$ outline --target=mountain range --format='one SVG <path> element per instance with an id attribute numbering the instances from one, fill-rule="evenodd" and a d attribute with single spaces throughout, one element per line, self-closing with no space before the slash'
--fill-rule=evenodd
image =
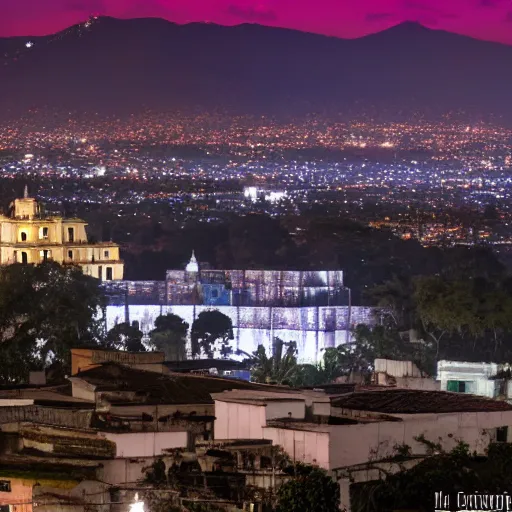
<path id="1" fill-rule="evenodd" d="M 373 107 L 391 112 L 431 111 L 439 114 L 460 109 L 477 116 L 495 114 L 512 121 L 512 103 L 510 96 L 512 77 L 512 46 L 482 41 L 438 30 L 428 29 L 416 23 L 404 23 L 379 33 L 351 40 L 249 24 L 228 27 L 205 23 L 177 24 L 156 18 L 124 20 L 102 17 L 69 28 L 53 36 L 35 37 L 0 38 L 0 109 L 2 113 L 17 114 L 32 107 L 45 107 L 79 111 L 134 113 L 142 109 L 228 109 L 242 113 L 272 113 L 295 114 L 314 111 L 341 112 Z"/>

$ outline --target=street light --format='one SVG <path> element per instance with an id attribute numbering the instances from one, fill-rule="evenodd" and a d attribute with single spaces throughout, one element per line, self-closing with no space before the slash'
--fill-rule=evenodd
<path id="1" fill-rule="evenodd" d="M 130 505 L 130 511 L 128 512 L 145 512 L 144 507 L 144 503 L 143 501 L 139 501 L 138 493 L 136 493 L 134 503 Z"/>

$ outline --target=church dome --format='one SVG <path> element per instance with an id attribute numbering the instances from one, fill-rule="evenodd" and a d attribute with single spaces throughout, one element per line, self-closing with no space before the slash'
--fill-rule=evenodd
<path id="1" fill-rule="evenodd" d="M 186 267 L 186 271 L 191 273 L 193 272 L 197 273 L 199 270 L 197 259 L 196 259 L 194 251 L 192 252 L 192 256 L 189 262 Z"/>

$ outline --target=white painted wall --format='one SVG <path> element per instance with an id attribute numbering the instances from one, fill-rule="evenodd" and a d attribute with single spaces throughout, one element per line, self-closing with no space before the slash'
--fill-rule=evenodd
<path id="1" fill-rule="evenodd" d="M 267 401 L 267 405 L 265 408 L 266 420 L 291 417 L 297 419 L 305 419 L 305 402 L 296 400 L 287 402 L 279 401 L 280 402 L 272 401 Z"/>
<path id="2" fill-rule="evenodd" d="M 391 376 L 396 377 L 422 377 L 421 372 L 418 368 L 413 362 L 409 361 L 404 361 L 381 359 L 376 359 L 374 363 L 376 373 L 385 373 Z"/>
<path id="3" fill-rule="evenodd" d="M 215 413 L 216 419 L 214 425 L 214 439 L 263 439 L 263 428 L 266 423 L 266 414 L 264 405 L 255 405 L 241 404 L 230 402 L 222 402 L 215 400 Z"/>
<path id="4" fill-rule="evenodd" d="M 329 470 L 329 433 L 313 431 L 296 430 L 268 427 L 264 429 L 265 439 L 272 440 L 273 444 L 281 446 L 293 461 L 317 465 L 325 469 Z"/>
<path id="5" fill-rule="evenodd" d="M 475 363 L 451 361 L 438 361 L 437 378 L 441 384 L 441 390 L 446 391 L 449 380 L 470 382 L 474 383 L 470 388 L 469 392 L 472 394 L 494 398 L 495 381 L 488 379 L 498 373 L 498 365 L 494 363 Z"/>
<path id="6" fill-rule="evenodd" d="M 317 362 L 323 358 L 323 349 L 346 343 L 352 337 L 346 329 L 348 308 L 344 306 L 271 308 L 267 307 L 203 306 L 179 305 L 171 306 L 149 305 L 129 305 L 130 321 L 138 321 L 142 331 L 147 335 L 154 327 L 154 321 L 161 314 L 173 313 L 181 317 L 191 326 L 194 319 L 202 310 L 217 309 L 231 318 L 234 328 L 234 338 L 232 346 L 248 353 L 255 351 L 259 345 L 265 346 L 267 350 L 271 349 L 273 337 L 280 337 L 284 342 L 297 341 L 298 359 L 302 362 Z M 107 306 L 106 311 L 107 330 L 125 321 L 125 306 Z M 373 323 L 372 308 L 353 306 L 351 313 L 352 324 L 365 323 Z M 336 318 L 336 330 L 331 332 L 326 329 L 327 318 Z M 275 318 L 270 322 L 271 311 Z M 314 320 L 318 317 L 318 323 Z"/>
<path id="7" fill-rule="evenodd" d="M 483 453 L 488 445 L 494 438 L 496 428 L 507 426 L 512 429 L 512 411 L 400 415 L 392 415 L 403 420 L 394 422 L 386 421 L 348 425 L 312 425 L 310 431 L 303 423 L 300 429 L 271 427 L 266 427 L 268 406 L 217 401 L 216 406 L 215 439 L 271 439 L 274 443 L 282 446 L 291 458 L 309 463 L 319 464 L 326 469 L 332 469 L 360 464 L 396 455 L 396 447 L 405 444 L 411 447 L 412 453 L 420 455 L 426 453 L 426 446 L 415 439 L 423 435 L 427 440 L 441 444 L 444 449 L 450 450 L 461 440 L 469 444 L 470 450 Z M 353 418 L 364 417 L 364 411 L 353 411 Z M 267 419 L 283 417 L 271 413 Z"/>
<path id="8" fill-rule="evenodd" d="M 32 399 L 0 399 L 0 407 L 4 407 L 23 406 L 29 406 L 34 404 L 34 400 Z"/>
<path id="9" fill-rule="evenodd" d="M 440 443 L 444 449 L 448 450 L 454 448 L 460 439 L 469 444 L 471 451 L 475 450 L 479 453 L 483 453 L 494 435 L 494 429 L 504 426 L 512 426 L 512 411 L 498 412 L 459 413 L 412 415 L 402 415 L 403 422 L 381 422 L 365 424 L 332 427 L 330 450 L 330 462 L 331 468 L 335 468 L 364 463 L 370 460 L 378 460 L 395 454 L 395 446 L 406 444 L 410 446 L 414 454 L 425 454 L 425 446 L 414 439 L 422 434 L 427 440 Z"/>
<path id="10" fill-rule="evenodd" d="M 186 431 L 181 432 L 149 432 L 127 433 L 101 433 L 102 436 L 116 444 L 116 458 L 150 457 L 162 455 L 166 449 L 181 448 L 187 447 L 188 435 Z"/>

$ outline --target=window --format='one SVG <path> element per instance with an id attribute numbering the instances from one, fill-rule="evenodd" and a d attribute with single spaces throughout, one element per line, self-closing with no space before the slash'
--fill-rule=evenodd
<path id="1" fill-rule="evenodd" d="M 69 259 L 73 259 L 73 252 L 74 251 L 70 250 L 68 252 L 68 257 Z"/>
<path id="2" fill-rule="evenodd" d="M 504 427 L 500 427 L 496 429 L 496 441 L 506 443 L 508 439 L 508 428 L 509 427 L 505 426 Z"/>
<path id="3" fill-rule="evenodd" d="M 46 261 L 49 259 L 50 255 L 50 251 L 48 250 L 41 250 L 40 253 L 40 258 L 42 261 Z"/>
<path id="4" fill-rule="evenodd" d="M 109 258 L 109 251 L 107 250 L 105 251 L 104 252 L 104 258 L 107 259 Z"/>
<path id="5" fill-rule="evenodd" d="M 213 289 L 211 295 L 212 298 L 218 298 L 219 294 L 218 290 L 217 289 Z"/>
<path id="6" fill-rule="evenodd" d="M 8 480 L 0 480 L 0 492 L 11 492 L 11 482 Z"/>
<path id="7" fill-rule="evenodd" d="M 110 501 L 113 503 L 121 503 L 121 491 L 119 488 L 115 487 L 109 490 L 110 496 Z"/>
<path id="8" fill-rule="evenodd" d="M 27 241 L 27 233 L 23 231 L 20 234 L 21 241 Z"/>
<path id="9" fill-rule="evenodd" d="M 0 512 L 10 512 L 10 505 L 0 505 Z"/>
<path id="10" fill-rule="evenodd" d="M 447 391 L 453 392 L 464 393 L 469 393 L 471 392 L 470 388 L 471 388 L 472 383 L 467 381 L 461 381 L 449 380 L 447 383 Z"/>
<path id="11" fill-rule="evenodd" d="M 70 242 L 74 242 L 74 228 L 70 227 L 69 229 L 68 227 L 68 241 Z"/>
<path id="12" fill-rule="evenodd" d="M 46 239 L 48 238 L 48 227 L 42 227 L 41 230 L 41 238 Z"/>
<path id="13" fill-rule="evenodd" d="M 18 253 L 19 252 L 15 251 L 13 253 L 13 259 L 15 263 L 18 262 Z"/>
<path id="14" fill-rule="evenodd" d="M 110 281 L 111 280 L 113 279 L 113 271 L 112 267 L 106 267 L 106 280 Z"/>
<path id="15" fill-rule="evenodd" d="M 24 264 L 27 264 L 28 262 L 28 256 L 27 252 L 23 252 L 21 253 L 22 257 L 22 261 L 20 261 Z"/>
<path id="16" fill-rule="evenodd" d="M 103 278 L 103 268 L 104 267 L 100 266 L 98 268 L 98 277 L 101 281 Z"/>

